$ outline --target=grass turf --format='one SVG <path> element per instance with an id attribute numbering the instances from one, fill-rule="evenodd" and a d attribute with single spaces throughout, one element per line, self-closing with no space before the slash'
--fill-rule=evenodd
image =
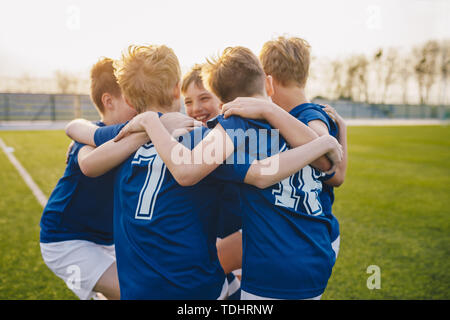
<path id="1" fill-rule="evenodd" d="M 446 126 L 426 126 L 422 127 L 349 127 L 349 163 L 346 181 L 343 186 L 337 189 L 334 211 L 340 222 L 341 230 L 341 245 L 338 259 L 323 299 L 449 299 L 450 271 L 450 211 L 449 207 L 450 181 L 450 128 Z M 71 299 L 76 298 L 62 281 L 52 274 L 42 261 L 39 250 L 39 221 L 42 210 L 4 154 L 0 152 L 0 179 L 1 183 L 0 214 L 0 299 Z M 24 131 L 20 132 L 0 132 L 6 144 L 15 148 L 15 155 L 32 176 L 48 197 L 64 170 L 65 152 L 69 141 L 61 131 Z M 366 283 L 370 275 L 366 271 L 369 265 L 378 265 L 381 271 L 381 289 L 368 290 Z"/>

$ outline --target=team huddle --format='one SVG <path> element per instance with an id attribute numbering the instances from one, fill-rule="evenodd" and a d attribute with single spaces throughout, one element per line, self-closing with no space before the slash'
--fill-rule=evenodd
<path id="1" fill-rule="evenodd" d="M 178 59 L 173 50 L 164 45 L 130 46 L 118 61 L 103 57 L 91 68 L 91 98 L 101 117 L 101 121 L 73 120 L 66 127 L 66 133 L 74 142 L 70 147 L 65 171 L 52 193 L 42 215 L 40 241 L 42 256 L 46 264 L 81 299 L 91 299 L 101 294 L 108 299 L 165 299 L 188 300 L 243 299 L 320 299 L 325 290 L 338 255 L 340 238 L 338 221 L 332 212 L 334 189 L 344 182 L 347 163 L 346 123 L 332 107 L 313 104 L 306 98 L 305 88 L 309 71 L 310 47 L 304 39 L 280 37 L 264 44 L 259 57 L 245 47 L 229 47 L 219 56 L 194 67 L 182 78 Z M 186 114 L 180 112 L 183 98 Z"/>

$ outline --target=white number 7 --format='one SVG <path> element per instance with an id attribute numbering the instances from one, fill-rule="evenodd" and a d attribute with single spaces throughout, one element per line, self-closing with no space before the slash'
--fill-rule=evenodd
<path id="1" fill-rule="evenodd" d="M 138 204 L 136 209 L 135 218 L 148 220 L 152 219 L 155 203 L 165 175 L 166 167 L 161 158 L 157 154 L 153 146 L 149 149 L 141 147 L 136 154 L 133 163 L 139 163 L 142 161 L 148 161 L 148 169 L 146 178 L 143 186 L 140 192 Z"/>

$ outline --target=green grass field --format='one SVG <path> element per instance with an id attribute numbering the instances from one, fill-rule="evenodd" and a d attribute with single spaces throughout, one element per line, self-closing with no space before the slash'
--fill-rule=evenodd
<path id="1" fill-rule="evenodd" d="M 323 299 L 450 299 L 450 287 L 450 127 L 429 126 L 425 127 L 349 127 L 349 166 L 345 184 L 336 190 L 335 215 L 339 218 L 341 229 L 341 244 L 339 257 Z M 48 270 L 41 258 L 39 246 L 39 222 L 42 209 L 5 155 L 0 150 L 0 299 L 72 299 L 76 298 L 60 279 Z M 3 131 L 0 135 L 7 145 L 15 148 L 15 155 L 48 197 L 63 171 L 66 148 L 69 142 L 62 131 L 37 131 L 7 132 Z M 369 290 L 365 284 L 369 275 L 366 271 L 369 265 L 378 265 L 381 271 L 381 289 Z"/>

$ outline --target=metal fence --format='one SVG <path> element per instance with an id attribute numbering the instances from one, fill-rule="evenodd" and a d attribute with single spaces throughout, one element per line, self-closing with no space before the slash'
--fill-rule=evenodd
<path id="1" fill-rule="evenodd" d="M 52 94 L 0 93 L 0 121 L 8 121 L 12 120 L 19 121 L 23 120 L 29 121 L 42 120 L 59 121 L 70 120 L 76 118 L 84 118 L 90 120 L 98 120 L 99 116 L 95 108 L 88 95 Z M 343 117 L 349 119 L 438 119 L 443 120 L 450 119 L 450 106 L 386 105 L 373 105 L 340 100 L 336 101 L 332 101 L 320 99 L 315 99 L 314 102 L 321 104 L 329 104 L 336 108 L 337 112 Z"/>
<path id="2" fill-rule="evenodd" d="M 91 101 L 88 95 L 52 94 L 36 94 L 0 93 L 0 120 L 8 121 L 11 120 L 19 121 L 24 120 L 48 120 L 52 121 L 69 120 L 76 118 L 85 118 L 91 120 L 95 120 L 99 119 L 98 113 Z"/>
<path id="3" fill-rule="evenodd" d="M 334 107 L 339 114 L 344 118 L 349 119 L 430 119 L 445 120 L 450 118 L 450 106 L 411 105 L 399 105 L 377 104 L 369 104 L 340 100 L 332 101 L 320 99 L 315 99 L 314 102 L 320 104 L 328 104 Z"/>

